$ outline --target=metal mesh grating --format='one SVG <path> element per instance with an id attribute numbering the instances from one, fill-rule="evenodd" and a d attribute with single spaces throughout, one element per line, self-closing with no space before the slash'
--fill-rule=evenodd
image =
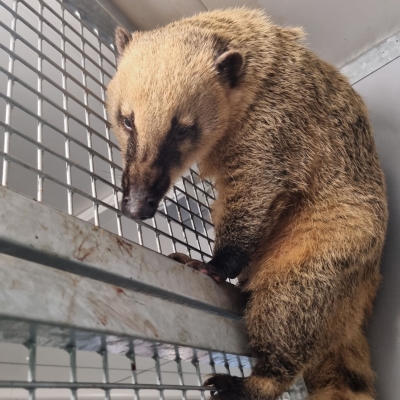
<path id="1" fill-rule="evenodd" d="M 155 217 L 150 222 L 134 221 L 125 218 L 119 211 L 121 167 L 118 145 L 110 131 L 105 110 L 105 89 L 115 70 L 115 50 L 100 38 L 99 32 L 88 29 L 78 13 L 69 12 L 60 0 L 0 0 L 0 141 L 3 145 L 0 151 L 0 172 L 2 185 L 52 207 L 63 211 L 163 254 L 186 252 L 193 258 L 210 260 L 214 237 L 209 209 L 216 196 L 211 182 L 201 180 L 197 168 L 193 168 L 173 187 L 161 204 Z M 167 353 L 164 345 L 126 337 L 108 337 L 88 332 L 81 334 L 85 340 L 78 345 L 72 340 L 67 343 L 52 342 L 49 328 L 44 328 L 44 334 L 38 339 L 35 324 L 30 328 L 23 322 L 17 321 L 18 333 L 0 336 L 0 342 L 14 341 L 22 344 L 0 343 L 0 399 L 98 399 L 205 399 L 210 395 L 202 385 L 203 377 L 210 372 L 222 372 L 240 376 L 249 376 L 251 364 L 249 358 L 209 352 L 169 345 Z M 306 395 L 300 380 L 282 399 L 304 399 Z M 15 340 L 19 334 L 30 334 L 29 340 Z M 58 337 L 64 328 L 52 326 Z M 5 318 L 0 323 L 8 326 Z"/>
<path id="2" fill-rule="evenodd" d="M 1 0 L 0 5 L 0 132 L 3 149 L 0 153 L 2 185 L 22 193 L 166 255 L 176 251 L 189 253 L 192 258 L 208 260 L 212 252 L 213 240 L 210 206 L 215 196 L 212 184 L 206 181 L 201 181 L 197 170 L 193 169 L 177 183 L 162 202 L 155 217 L 148 222 L 129 220 L 122 215 L 118 207 L 120 196 L 121 163 L 118 146 L 110 131 L 105 109 L 105 89 L 115 70 L 115 56 L 113 47 L 102 42 L 97 31 L 93 32 L 86 28 L 78 13 L 74 14 L 67 10 L 59 0 Z"/>
<path id="3" fill-rule="evenodd" d="M 129 340 L 127 352 L 123 355 L 110 353 L 107 348 L 106 340 L 103 336 L 102 344 L 96 352 L 77 350 L 72 344 L 63 349 L 58 349 L 36 346 L 32 340 L 24 345 L 8 344 L 0 344 L 0 370 L 4 370 L 0 384 L 0 399 L 36 398 L 68 399 L 89 398 L 122 399 L 129 398 L 137 400 L 144 399 L 196 399 L 203 400 L 209 397 L 209 391 L 201 385 L 204 375 L 215 372 L 230 373 L 244 377 L 250 374 L 248 358 L 225 359 L 225 365 L 216 365 L 213 357 L 223 357 L 223 355 L 209 352 L 207 357 L 200 363 L 195 349 L 181 355 L 182 350 L 177 346 L 172 347 L 169 359 L 161 358 L 157 344 L 149 344 L 153 353 L 152 357 L 138 356 L 135 350 L 136 346 L 142 347 L 144 342 Z"/>

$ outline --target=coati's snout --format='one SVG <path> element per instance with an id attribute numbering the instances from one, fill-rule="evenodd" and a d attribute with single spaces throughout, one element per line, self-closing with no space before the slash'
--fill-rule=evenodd
<path id="1" fill-rule="evenodd" d="M 154 169 L 149 171 L 144 169 L 145 174 L 140 173 L 134 164 L 127 165 L 123 174 L 122 182 L 123 196 L 121 203 L 121 207 L 123 214 L 130 218 L 145 220 L 154 217 L 158 207 L 158 205 L 170 186 L 170 180 L 167 171 L 163 172 L 162 169 L 156 169 L 160 172 L 155 174 Z"/>
<path id="2" fill-rule="evenodd" d="M 144 220 L 154 217 L 159 202 L 145 191 L 132 191 L 128 196 L 124 197 L 121 203 L 121 207 L 123 214 L 131 218 L 135 218 L 139 219 Z"/>
<path id="3" fill-rule="evenodd" d="M 137 218 L 143 220 L 148 219 L 154 217 L 157 207 L 158 203 L 151 197 L 146 194 L 134 194 L 136 195 L 131 195 L 124 198 L 121 203 L 121 206 L 123 214 L 131 218 Z"/>

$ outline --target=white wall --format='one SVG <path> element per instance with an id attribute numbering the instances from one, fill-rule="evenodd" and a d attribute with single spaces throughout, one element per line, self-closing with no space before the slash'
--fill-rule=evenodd
<path id="1" fill-rule="evenodd" d="M 400 268 L 399 264 L 400 256 L 400 114 L 400 58 L 392 62 L 353 86 L 363 97 L 368 106 L 379 152 L 387 180 L 390 216 L 387 240 L 382 265 L 382 272 L 383 278 L 369 332 L 374 368 L 377 375 L 378 400 L 395 400 L 400 398 Z"/>

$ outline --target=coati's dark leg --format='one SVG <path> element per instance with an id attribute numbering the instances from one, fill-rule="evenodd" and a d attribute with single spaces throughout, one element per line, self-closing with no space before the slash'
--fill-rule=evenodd
<path id="1" fill-rule="evenodd" d="M 290 386 L 292 381 L 284 382 L 280 382 L 272 378 L 264 376 L 260 370 L 261 374 L 258 373 L 257 368 L 262 366 L 262 362 L 258 360 L 251 376 L 246 378 L 241 378 L 224 374 L 216 374 L 207 379 L 204 384 L 206 386 L 212 386 L 211 393 L 211 399 L 220 400 L 276 400 L 277 397 L 284 392 L 286 388 Z"/>
<path id="2" fill-rule="evenodd" d="M 260 268 L 247 286 L 252 292 L 246 308 L 245 319 L 251 345 L 257 359 L 257 365 L 249 378 L 233 378 L 222 375 L 213 376 L 207 383 L 216 387 L 213 398 L 223 400 L 272 400 L 288 389 L 297 377 L 305 373 L 310 365 L 318 364 L 325 355 L 342 348 L 345 343 L 359 331 L 365 317 L 365 309 L 369 303 L 365 278 L 369 281 L 368 268 L 374 268 L 374 263 L 368 264 L 362 270 L 346 257 L 327 259 L 315 257 L 303 259 L 301 264 L 280 264 L 280 261 L 289 261 L 291 254 L 282 252 L 273 262 Z M 371 400 L 372 387 L 368 357 L 364 357 L 362 371 L 354 367 L 362 358 L 348 350 L 345 365 L 350 371 L 342 370 L 338 376 L 335 385 L 337 397 L 323 394 L 313 400 Z M 321 394 L 329 386 L 322 386 L 317 389 Z M 309 383 L 313 378 L 312 374 L 307 376 Z M 366 343 L 363 351 L 367 352 Z M 349 379 L 345 381 L 345 374 Z"/>
<path id="3" fill-rule="evenodd" d="M 216 249 L 213 256 L 212 260 L 207 263 L 197 260 L 193 260 L 181 253 L 173 253 L 168 256 L 173 259 L 210 276 L 215 280 L 219 282 L 224 281 L 228 278 L 236 278 L 242 270 L 248 263 L 249 258 L 246 252 L 238 247 L 228 246 L 223 246 Z"/>
<path id="4" fill-rule="evenodd" d="M 230 193 L 225 193 L 224 213 L 215 224 L 215 241 L 212 259 L 206 263 L 196 260 L 187 260 L 187 256 L 181 253 L 174 253 L 169 256 L 177 261 L 211 276 L 217 281 L 224 281 L 228 278 L 234 279 L 247 267 L 252 257 L 258 250 L 261 242 L 265 241 L 280 218 L 283 210 L 287 219 L 291 216 L 291 209 L 288 204 L 293 202 L 293 198 L 280 192 L 270 193 L 268 197 L 257 199 L 262 204 L 257 204 L 256 200 L 252 199 L 252 207 L 249 207 L 248 197 L 241 197 L 235 190 Z M 250 188 L 243 193 L 251 193 Z"/>
<path id="5" fill-rule="evenodd" d="M 374 374 L 371 368 L 368 344 L 364 334 L 360 330 L 349 343 L 344 344 L 334 351 L 330 352 L 318 363 L 309 367 L 304 373 L 304 377 L 310 396 L 310 400 L 334 400 L 338 399 L 371 400 L 375 399 L 375 394 L 373 386 Z"/>

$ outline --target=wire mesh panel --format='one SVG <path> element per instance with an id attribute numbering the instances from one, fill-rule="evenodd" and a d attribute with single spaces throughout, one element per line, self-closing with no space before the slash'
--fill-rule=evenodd
<path id="1" fill-rule="evenodd" d="M 175 356 L 168 359 L 159 357 L 157 345 L 153 346 L 154 355 L 150 357 L 138 356 L 135 351 L 136 341 L 130 340 L 126 354 L 115 354 L 108 351 L 106 343 L 96 352 L 78 350 L 73 346 L 60 349 L 37 346 L 32 342 L 24 344 L 0 344 L 0 399 L 38 398 L 43 399 L 93 399 L 97 398 L 116 399 L 197 399 L 201 400 L 210 397 L 209 390 L 202 385 L 202 377 L 213 372 L 226 372 L 226 367 L 215 365 L 212 353 L 200 363 L 195 349 L 191 351 L 191 357 L 186 353 L 183 360 L 178 346 L 174 347 Z M 227 366 L 231 372 L 239 376 L 248 376 L 250 372 L 249 363 L 242 367 L 242 360 L 239 367 L 237 362 Z"/>
<path id="2" fill-rule="evenodd" d="M 95 351 L 78 350 L 72 343 L 61 349 L 50 347 L 37 346 L 32 335 L 31 340 L 23 344 L 0 343 L 0 398 L 4 400 L 31 399 L 86 399 L 90 400 L 100 398 L 117 400 L 124 399 L 142 400 L 177 399 L 190 400 L 195 399 L 202 400 L 210 398 L 210 389 L 202 385 L 203 377 L 213 373 L 226 373 L 241 377 L 248 377 L 251 372 L 251 360 L 245 357 L 232 356 L 228 358 L 225 354 L 210 352 L 199 360 L 196 350 L 171 346 L 167 354 L 164 346 L 159 347 L 163 357 L 160 357 L 158 343 L 146 343 L 146 356 L 138 355 L 136 349 L 143 352 L 144 341 L 128 340 L 123 348 L 125 353 L 115 354 L 115 346 L 107 344 L 107 338 L 103 336 L 97 342 L 99 348 Z M 308 397 L 301 379 L 291 389 L 277 400 L 303 400 Z M 226 359 L 224 365 L 214 363 L 215 358 Z M 119 338 L 112 337 L 113 341 Z M 152 356 L 147 354 L 153 352 Z"/>
<path id="3" fill-rule="evenodd" d="M 87 27 L 79 14 L 69 11 L 60 0 L 0 0 L 0 162 L 1 185 L 163 254 L 182 251 L 195 259 L 210 260 L 214 238 L 210 208 L 216 196 L 212 182 L 202 180 L 195 166 L 171 189 L 160 205 L 155 217 L 148 222 L 130 220 L 124 217 L 119 209 L 122 166 L 118 145 L 110 130 L 105 108 L 106 87 L 115 72 L 116 60 L 113 46 L 104 42 L 98 32 Z M 5 255 L 0 295 L 3 306 L 10 304 L 9 294 L 15 303 L 10 315 L 0 318 L 0 399 L 136 399 L 205 399 L 210 395 L 202 384 L 205 374 L 221 372 L 245 377 L 250 374 L 250 359 L 225 353 L 165 344 L 131 336 L 104 334 L 105 318 L 94 313 L 100 309 L 93 304 L 93 321 L 84 313 L 86 318 L 101 327 L 103 333 L 70 329 L 66 341 L 66 325 L 71 324 L 72 305 L 62 316 L 65 320 L 42 329 L 38 336 L 38 325 L 25 322 L 32 319 L 44 321 L 34 305 L 38 304 L 51 315 L 52 303 L 58 298 L 57 318 L 61 310 L 65 310 L 64 297 L 78 298 L 92 318 L 87 288 L 97 294 L 96 301 L 100 303 L 102 293 L 113 293 L 115 302 L 122 301 L 118 296 L 128 296 L 120 306 L 132 312 L 135 302 L 144 303 L 129 297 L 124 290 L 111 284 L 117 282 L 132 293 L 145 289 L 156 297 L 157 310 L 161 313 L 158 301 L 166 294 L 177 304 L 183 299 L 196 311 L 187 310 L 187 316 L 205 311 L 227 318 L 226 326 L 237 326 L 239 318 L 232 310 L 218 310 L 213 292 L 196 293 L 198 300 L 182 286 L 172 294 L 173 285 L 163 287 L 174 278 L 165 279 L 157 288 L 150 277 L 128 274 L 128 265 L 134 261 L 139 266 L 143 256 L 133 257 L 131 248 L 126 243 L 109 238 L 109 248 L 122 248 L 126 254 L 120 257 L 114 271 L 107 271 L 100 255 L 81 251 L 95 248 L 96 243 L 107 240 L 97 233 L 81 226 L 79 244 L 66 233 L 60 241 L 43 220 L 43 209 L 37 209 L 41 220 L 35 225 L 34 244 L 25 242 L 15 251 L 30 261 L 28 250 L 35 249 L 40 266 L 23 266 L 18 260 L 11 270 L 15 275 L 20 267 L 20 284 L 15 283 L 9 273 L 9 260 Z M 59 274 L 52 282 L 59 281 L 55 294 L 36 299 L 36 292 L 46 294 L 45 278 L 54 273 L 52 262 L 65 271 L 63 284 Z M 306 395 L 301 382 L 281 399 L 304 399 Z M 63 230 L 71 226 L 71 221 L 65 221 L 47 208 L 49 218 L 65 222 Z M 119 311 L 111 308 L 107 311 L 126 329 L 125 319 L 115 314 Z M 17 241 L 24 233 L 15 235 L 2 234 L 1 240 Z M 26 313 L 22 317 L 11 325 L 9 319 L 13 312 Z M 42 272 L 42 279 L 33 274 L 27 283 L 27 274 L 36 268 Z M 97 269 L 87 265 L 97 257 Z M 77 297 L 77 288 L 85 280 L 85 286 Z M 102 283 L 101 289 L 93 289 L 95 280 Z M 162 271 L 167 275 L 174 267 L 170 265 Z M 62 242 L 63 250 L 50 248 Z M 30 300 L 27 292 L 37 287 Z M 68 250 L 74 260 L 61 253 Z M 59 266 L 54 257 L 63 258 Z M 82 322 L 75 314 L 75 324 Z M 23 231 L 30 230 L 26 221 Z"/>
<path id="4" fill-rule="evenodd" d="M 89 30 L 80 19 L 79 14 L 68 11 L 60 0 L 0 0 L 0 139 L 2 143 L 0 170 L 2 185 L 24 194 L 164 254 L 175 252 L 186 252 L 193 258 L 209 260 L 212 251 L 213 239 L 210 206 L 216 196 L 211 182 L 201 181 L 197 170 L 193 169 L 177 183 L 162 202 L 155 217 L 148 222 L 133 221 L 123 217 L 118 207 L 122 169 L 118 145 L 110 130 L 105 109 L 106 87 L 115 72 L 116 59 L 113 46 L 103 42 L 97 32 Z"/>

